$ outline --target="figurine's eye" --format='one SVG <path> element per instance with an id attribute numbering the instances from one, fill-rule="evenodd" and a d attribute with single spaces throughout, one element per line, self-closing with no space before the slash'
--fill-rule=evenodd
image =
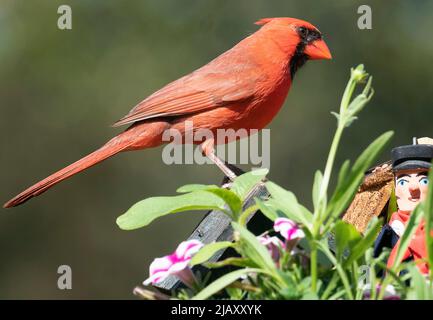
<path id="1" fill-rule="evenodd" d="M 301 37 L 301 38 L 305 39 L 307 37 L 308 33 L 308 29 L 304 27 L 299 27 L 298 30 L 298 32 Z"/>
<path id="2" fill-rule="evenodd" d="M 404 179 L 402 179 L 398 181 L 397 184 L 398 186 L 403 187 L 408 183 L 408 181 Z"/>
<path id="3" fill-rule="evenodd" d="M 425 185 L 423 186 L 428 185 L 429 181 L 427 177 L 423 177 L 425 178 L 420 179 L 420 185 Z"/>

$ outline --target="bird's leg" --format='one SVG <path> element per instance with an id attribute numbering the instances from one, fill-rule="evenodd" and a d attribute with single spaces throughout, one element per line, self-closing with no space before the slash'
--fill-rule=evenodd
<path id="1" fill-rule="evenodd" d="M 223 173 L 232 181 L 237 177 L 235 173 L 230 169 L 227 167 L 223 160 L 222 160 L 216 156 L 215 152 L 214 143 L 214 139 L 207 139 L 207 140 L 203 142 L 200 146 L 202 150 L 204 155 L 210 159 L 214 164 L 218 166 Z"/>

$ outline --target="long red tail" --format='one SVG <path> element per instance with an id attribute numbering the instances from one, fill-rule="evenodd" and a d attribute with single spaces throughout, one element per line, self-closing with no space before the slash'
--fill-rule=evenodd
<path id="1" fill-rule="evenodd" d="M 129 146 L 128 144 L 122 143 L 110 143 L 110 142 L 99 149 L 77 161 L 53 174 L 22 192 L 4 204 L 3 207 L 8 208 L 19 205 L 34 197 L 39 195 L 58 183 L 110 157 L 120 152 Z"/>
<path id="2" fill-rule="evenodd" d="M 53 186 L 62 181 L 122 151 L 131 150 L 135 150 L 158 146 L 162 143 L 161 137 L 163 133 L 170 125 L 164 121 L 153 121 L 151 122 L 142 122 L 134 124 L 118 135 L 110 140 L 103 146 L 97 150 L 81 159 L 53 174 L 22 192 L 18 195 L 3 205 L 4 208 L 10 208 L 21 204 L 32 198 L 41 194 Z"/>

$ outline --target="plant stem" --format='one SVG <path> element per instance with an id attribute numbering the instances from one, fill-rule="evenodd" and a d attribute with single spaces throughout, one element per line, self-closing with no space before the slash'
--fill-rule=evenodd
<path id="1" fill-rule="evenodd" d="M 339 114 L 337 116 L 338 121 L 337 128 L 331 146 L 319 192 L 317 213 L 315 211 L 315 225 L 313 229 L 313 236 L 316 236 L 320 230 L 320 225 L 327 217 L 323 217 L 326 207 L 326 198 L 333 166 L 338 148 L 344 128 L 352 121 L 351 118 L 356 114 L 353 114 L 348 110 L 352 96 L 357 84 L 365 74 L 363 71 L 363 66 L 359 65 L 356 69 L 351 69 L 351 76 L 344 91 L 340 106 Z M 362 76 L 360 76 L 360 71 L 364 75 Z"/>
<path id="2" fill-rule="evenodd" d="M 317 289 L 317 244 L 320 239 L 321 229 L 322 224 L 326 219 L 327 193 L 338 147 L 345 127 L 354 119 L 355 112 L 349 110 L 350 101 L 357 84 L 366 76 L 362 65 L 360 65 L 355 69 L 351 69 L 351 76 L 344 91 L 340 106 L 339 114 L 337 116 L 338 121 L 337 128 L 332 141 L 319 191 L 317 211 L 315 210 L 312 232 L 310 269 L 312 281 L 312 289 L 315 293 Z M 347 292 L 352 299 L 353 297 L 352 292 Z M 346 283 L 346 289 L 351 289 Z M 367 87 L 370 88 L 370 81 Z M 363 92 L 366 94 L 369 92 Z"/>
<path id="3" fill-rule="evenodd" d="M 335 133 L 328 156 L 325 168 L 323 179 L 320 188 L 318 209 L 315 213 L 315 218 L 312 235 L 313 239 L 311 247 L 311 257 L 310 264 L 312 283 L 312 289 L 315 293 L 317 289 L 317 247 L 314 241 L 319 238 L 320 232 L 320 227 L 323 221 L 327 217 L 322 217 L 325 211 L 326 205 L 327 190 L 328 188 L 336 155 L 345 125 L 340 119 Z M 354 88 L 353 81 L 350 81 L 345 91 L 345 95 L 349 94 L 349 101 Z M 344 112 L 344 106 L 342 101 L 342 105 L 340 108 L 340 115 Z"/>
<path id="4" fill-rule="evenodd" d="M 320 189 L 319 196 L 319 209 L 317 213 L 317 222 L 313 231 L 316 236 L 320 230 L 320 225 L 322 222 L 323 217 L 322 216 L 324 201 L 325 200 L 328 187 L 336 155 L 343 131 L 344 131 L 344 126 L 339 123 L 333 139 L 327 161 L 322 182 Z"/>
<path id="5" fill-rule="evenodd" d="M 312 284 L 311 288 L 313 293 L 316 293 L 317 287 L 317 247 L 315 241 L 313 240 L 312 244 L 311 242 L 310 262 L 311 276 Z"/>

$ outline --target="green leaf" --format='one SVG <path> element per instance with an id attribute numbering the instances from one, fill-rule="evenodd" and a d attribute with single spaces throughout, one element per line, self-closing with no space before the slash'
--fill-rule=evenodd
<path id="1" fill-rule="evenodd" d="M 350 266 L 354 262 L 360 258 L 365 256 L 366 251 L 372 246 L 375 241 L 380 230 L 382 225 L 381 220 L 374 217 L 374 221 L 371 223 L 371 227 L 367 230 L 363 238 L 356 243 L 353 247 L 348 257 L 343 266 L 346 268 Z"/>
<path id="2" fill-rule="evenodd" d="M 357 243 L 361 238 L 361 236 L 354 226 L 350 224 L 343 221 L 338 221 L 335 226 L 335 234 L 336 250 L 337 260 L 341 261 L 344 254 L 344 250 L 347 249 L 351 250 L 355 243 Z"/>
<path id="3" fill-rule="evenodd" d="M 210 284 L 195 296 L 191 300 L 203 300 L 207 299 L 213 295 L 217 293 L 238 279 L 242 276 L 251 273 L 265 273 L 264 270 L 251 268 L 244 268 L 246 269 L 237 270 L 224 275 L 216 280 Z"/>
<path id="4" fill-rule="evenodd" d="M 345 182 L 348 176 L 349 172 L 350 164 L 350 160 L 345 160 L 342 165 L 339 172 L 338 177 L 338 179 L 336 189 L 340 189 Z"/>
<path id="5" fill-rule="evenodd" d="M 276 266 L 269 253 L 265 246 L 261 244 L 254 234 L 236 222 L 232 222 L 233 229 L 238 232 L 241 238 L 241 248 L 244 257 L 248 257 L 249 258 L 260 267 L 270 272 L 271 273 L 275 274 L 276 270 Z"/>
<path id="6" fill-rule="evenodd" d="M 176 191 L 176 192 L 181 193 L 188 193 L 190 192 L 202 190 L 219 188 L 218 186 L 214 185 L 195 184 L 189 184 L 178 188 Z"/>
<path id="7" fill-rule="evenodd" d="M 205 191 L 210 192 L 216 195 L 226 202 L 233 214 L 239 214 L 242 208 L 242 201 L 237 195 L 237 194 L 229 190 L 221 188 L 217 186 L 213 185 L 194 184 L 190 184 L 184 186 L 177 189 L 177 192 L 182 193 L 194 192 L 199 191 Z"/>
<path id="8" fill-rule="evenodd" d="M 340 184 L 333 194 L 329 203 L 326 217 L 330 216 L 333 218 L 340 216 L 343 211 L 348 207 L 361 183 L 367 170 L 382 151 L 393 135 L 392 130 L 383 134 L 367 147 L 363 153 L 358 158 L 351 169 L 349 174 L 345 179 L 340 174 Z M 346 170 L 346 163 L 344 163 L 342 169 Z"/>
<path id="9" fill-rule="evenodd" d="M 256 267 L 256 264 L 251 261 L 251 260 L 247 258 L 230 257 L 216 262 L 205 262 L 203 265 L 208 268 L 218 268 L 227 266 L 246 267 L 252 267 L 252 268 Z"/>
<path id="10" fill-rule="evenodd" d="M 242 208 L 242 201 L 238 196 L 238 195 L 230 190 L 225 189 L 216 187 L 218 188 L 213 188 L 205 189 L 204 191 L 212 193 L 219 197 L 227 204 L 231 211 L 234 215 L 238 215 L 241 212 Z"/>
<path id="11" fill-rule="evenodd" d="M 297 200 L 295 195 L 291 192 L 286 190 L 274 183 L 270 181 L 266 182 L 266 187 L 273 198 L 268 200 L 269 205 L 273 207 L 282 211 L 289 219 L 293 220 L 298 223 L 301 223 L 308 227 L 312 224 L 313 218 L 312 213 L 308 211 L 304 206 L 302 209 Z"/>
<path id="12" fill-rule="evenodd" d="M 407 268 L 411 277 L 411 284 L 408 295 L 408 300 L 433 300 L 433 291 L 428 282 L 427 279 L 419 270 L 415 265 L 412 265 Z"/>
<path id="13" fill-rule="evenodd" d="M 290 207 L 286 205 L 288 204 L 282 204 L 280 200 L 278 200 L 271 198 L 266 201 L 267 205 L 275 211 L 276 211 L 279 217 L 289 218 L 297 223 L 306 225 L 310 227 L 311 223 L 308 218 L 305 217 L 303 212 L 299 204 L 299 202 L 296 210 L 294 210 L 292 206 Z M 310 214 L 310 215 L 312 216 L 311 212 Z"/>
<path id="14" fill-rule="evenodd" d="M 264 201 L 258 198 L 255 198 L 255 200 L 256 204 L 259 209 L 266 217 L 272 221 L 274 221 L 279 217 L 285 217 L 285 215 L 280 211 L 275 210 L 272 206 L 270 206 L 268 201 Z"/>
<path id="15" fill-rule="evenodd" d="M 184 211 L 199 210 L 218 210 L 227 213 L 224 207 L 225 203 L 221 198 L 207 191 L 198 191 L 176 196 L 158 197 L 150 197 L 135 204 L 125 213 L 117 218 L 116 222 L 121 229 L 126 230 L 133 230 L 147 225 L 156 219 L 165 215 Z"/>
<path id="16" fill-rule="evenodd" d="M 331 114 L 336 118 L 339 123 L 340 120 L 340 114 L 336 113 L 338 112 L 331 111 Z"/>
<path id="17" fill-rule="evenodd" d="M 323 176 L 322 172 L 319 170 L 317 170 L 315 174 L 312 192 L 312 199 L 315 210 L 317 210 L 319 205 L 319 196 L 321 184 L 322 184 Z"/>
<path id="18" fill-rule="evenodd" d="M 223 241 L 221 242 L 216 242 L 208 244 L 202 247 L 194 256 L 191 260 L 190 265 L 193 266 L 198 264 L 202 264 L 204 262 L 208 260 L 215 254 L 219 251 L 225 249 L 229 247 L 233 247 L 234 243 L 227 241 Z"/>
<path id="19" fill-rule="evenodd" d="M 348 115 L 349 113 L 352 117 L 357 115 L 365 106 L 371 99 L 374 94 L 374 90 L 371 88 L 372 78 L 373 77 L 369 77 L 368 81 L 362 93 L 355 97 L 349 105 L 347 109 Z"/>
<path id="20" fill-rule="evenodd" d="M 302 296 L 301 300 L 319 300 L 319 298 L 317 294 L 313 292 L 309 291 L 308 291 Z"/>
<path id="21" fill-rule="evenodd" d="M 353 117 L 350 117 L 346 120 L 345 127 L 349 127 L 352 123 L 358 119 L 359 118 L 355 116 L 351 116 Z"/>
<path id="22" fill-rule="evenodd" d="M 333 264 L 326 254 L 319 250 L 317 254 L 317 263 L 318 261 L 319 268 L 326 269 L 332 268 Z M 324 247 L 328 247 L 329 250 L 329 245 L 328 240 L 327 238 L 323 238 L 320 242 L 323 248 Z"/>
<path id="23" fill-rule="evenodd" d="M 244 201 L 247 196 L 252 189 L 265 178 L 269 171 L 268 169 L 256 169 L 258 170 L 253 170 L 242 175 L 237 177 L 234 181 L 230 189 L 243 201 Z"/>

